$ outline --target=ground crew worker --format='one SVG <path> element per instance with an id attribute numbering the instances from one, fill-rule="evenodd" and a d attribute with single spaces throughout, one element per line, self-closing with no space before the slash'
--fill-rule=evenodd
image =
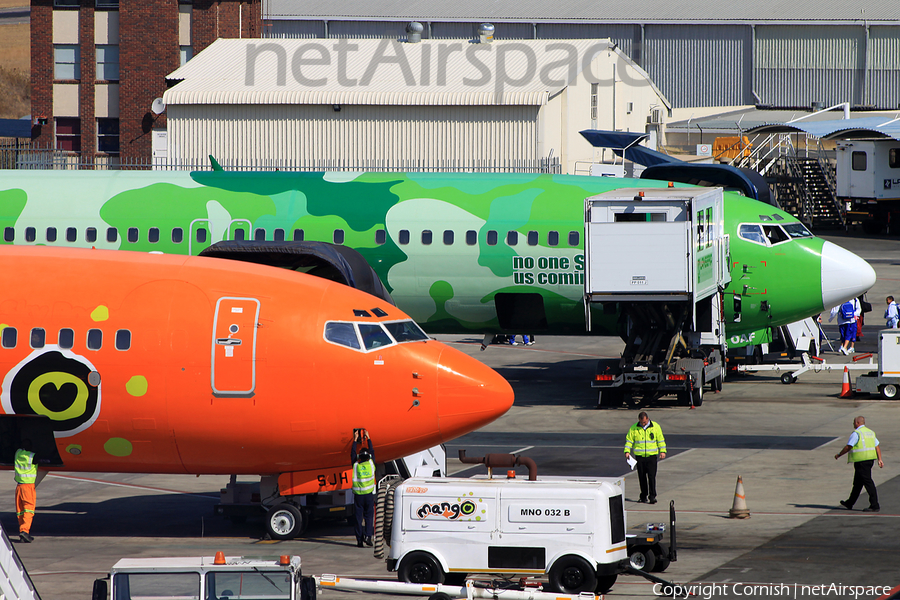
<path id="1" fill-rule="evenodd" d="M 640 487 L 640 497 L 639 502 L 653 504 L 657 503 L 656 479 L 658 459 L 664 459 L 666 454 L 666 445 L 662 429 L 657 423 L 650 421 L 647 413 L 642 411 L 639 415 L 638 422 L 631 427 L 627 433 L 624 452 L 627 460 L 633 455 L 637 463 L 637 469 Z"/>
<path id="2" fill-rule="evenodd" d="M 15 454 L 14 465 L 16 486 L 16 506 L 19 528 L 20 542 L 29 543 L 33 541 L 30 531 L 36 504 L 36 497 L 35 486 L 37 475 L 37 467 L 34 459 L 35 455 L 30 439 L 25 439 Z"/>
<path id="3" fill-rule="evenodd" d="M 863 512 L 881 512 L 876 487 L 871 476 L 871 471 L 876 458 L 880 468 L 884 467 L 879 442 L 872 430 L 865 427 L 865 420 L 863 416 L 857 416 L 853 422 L 854 430 L 844 448 L 835 457 L 836 461 L 841 456 L 849 452 L 848 461 L 854 465 L 854 477 L 850 496 L 847 501 L 841 500 L 840 504 L 850 511 L 858 498 L 864 486 L 869 497 L 869 506 Z"/>
<path id="4" fill-rule="evenodd" d="M 369 546 L 373 546 L 374 524 L 375 488 L 375 469 L 373 445 L 365 429 L 359 429 L 354 431 L 354 438 L 351 449 L 351 460 L 353 467 L 353 475 L 352 490 L 354 494 L 354 502 L 355 514 L 354 529 L 358 547 L 363 547 L 364 543 Z M 357 446 L 359 442 L 367 443 L 367 448 L 363 448 L 357 456 Z M 362 525 L 365 519 L 365 531 Z"/>

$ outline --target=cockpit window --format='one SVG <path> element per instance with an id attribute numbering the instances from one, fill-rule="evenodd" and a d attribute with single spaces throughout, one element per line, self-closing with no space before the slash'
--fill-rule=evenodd
<path id="1" fill-rule="evenodd" d="M 392 344 L 392 340 L 379 324 L 360 323 L 358 325 L 365 349 L 370 350 Z"/>
<path id="2" fill-rule="evenodd" d="M 772 245 L 787 241 L 791 238 L 778 226 L 774 225 L 763 225 L 763 229 L 766 237 Z"/>
<path id="3" fill-rule="evenodd" d="M 739 227 L 739 235 L 742 239 L 753 242 L 765 245 L 765 238 L 763 235 L 761 226 L 756 224 L 741 224 Z"/>
<path id="4" fill-rule="evenodd" d="M 329 341 L 341 345 L 355 349 L 360 349 L 360 345 L 353 323 L 335 322 L 328 322 L 325 328 L 325 338 Z"/>
<path id="5" fill-rule="evenodd" d="M 423 332 L 415 322 L 411 320 L 388 323 L 383 324 L 393 338 L 399 343 L 423 340 L 428 339 L 427 335 Z"/>
<path id="6" fill-rule="evenodd" d="M 813 234 L 801 223 L 787 223 L 782 225 L 782 227 L 790 237 L 795 239 L 802 238 L 813 237 Z"/>

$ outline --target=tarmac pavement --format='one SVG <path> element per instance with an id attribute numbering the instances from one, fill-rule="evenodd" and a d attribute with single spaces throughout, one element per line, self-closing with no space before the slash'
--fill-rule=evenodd
<path id="1" fill-rule="evenodd" d="M 492 346 L 482 353 L 476 336 L 438 336 L 498 370 L 512 383 L 517 401 L 505 416 L 481 430 L 447 444 L 450 471 L 466 477 L 479 471 L 452 458 L 461 447 L 470 455 L 514 451 L 536 458 L 540 474 L 624 476 L 629 532 L 639 531 L 646 522 L 665 522 L 670 499 L 677 508 L 678 558 L 661 577 L 693 587 L 699 598 L 820 597 L 877 599 L 877 594 L 826 586 L 893 586 L 899 585 L 900 517 L 900 404 L 871 397 L 840 399 L 841 371 L 804 374 L 795 385 L 783 385 L 775 374 L 729 377 L 722 392 L 705 394 L 703 407 L 690 409 L 665 402 L 646 410 L 663 428 L 671 451 L 658 470 L 659 505 L 636 504 L 637 481 L 624 462 L 621 444 L 638 411 L 623 408 L 598 410 L 589 382 L 597 358 L 617 356 L 622 341 L 610 338 L 538 336 L 536 346 Z M 347 576 L 394 578 L 368 549 L 357 549 L 351 526 L 341 522 L 312 524 L 305 539 L 282 542 L 261 541 L 261 520 L 234 525 L 211 513 L 227 477 L 114 474 L 63 474 L 48 476 L 37 489 L 38 507 L 33 528 L 35 543 L 15 545 L 44 600 L 88 600 L 93 582 L 122 557 L 211 555 L 220 549 L 227 555 L 301 555 L 305 574 L 335 573 Z M 844 510 L 837 502 L 848 497 L 853 467 L 833 458 L 852 431 L 852 419 L 861 413 L 879 437 L 886 467 L 873 470 L 882 509 L 876 514 Z M 900 291 L 900 241 L 828 237 L 872 261 L 879 278 L 868 297 L 874 307 L 857 350 L 874 349 L 886 294 Z M 608 599 L 654 598 L 654 584 L 627 574 L 619 578 Z M 13 474 L 0 477 L 0 521 L 7 532 L 16 532 Z M 750 519 L 728 519 L 738 477 L 742 475 Z M 828 363 L 849 363 L 853 358 L 831 353 L 823 354 Z M 349 598 L 352 594 L 327 591 L 324 598 Z M 824 323 L 827 335 L 836 337 L 837 326 Z M 865 492 L 856 508 L 866 507 Z"/>

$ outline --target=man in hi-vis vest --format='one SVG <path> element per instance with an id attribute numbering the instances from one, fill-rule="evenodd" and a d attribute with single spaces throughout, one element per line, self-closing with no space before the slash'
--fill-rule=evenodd
<path id="1" fill-rule="evenodd" d="M 355 516 L 354 527 L 358 547 L 363 547 L 364 543 L 369 546 L 373 546 L 374 524 L 375 488 L 375 467 L 373 446 L 366 429 L 359 429 L 354 431 L 354 437 L 351 449 L 351 462 L 353 466 L 353 475 L 352 490 L 354 494 L 354 502 Z M 363 448 L 357 455 L 357 446 L 359 442 L 367 443 L 367 448 Z M 365 520 L 365 531 L 363 527 L 363 520 Z"/>
<path id="2" fill-rule="evenodd" d="M 36 496 L 35 487 L 37 475 L 37 467 L 35 463 L 35 456 L 30 439 L 25 439 L 15 454 L 14 465 L 16 486 L 16 508 L 19 527 L 20 541 L 26 543 L 33 542 L 33 537 L 29 534 L 36 506 Z"/>
<path id="3" fill-rule="evenodd" d="M 633 455 L 636 461 L 640 490 L 640 497 L 639 502 L 653 504 L 657 503 L 656 479 L 658 459 L 664 459 L 666 455 L 666 443 L 661 427 L 656 423 L 651 421 L 645 411 L 639 414 L 638 422 L 630 428 L 626 435 L 626 442 L 624 450 L 626 459 L 628 459 Z"/>
<path id="4" fill-rule="evenodd" d="M 859 415 L 853 422 L 854 430 L 844 448 L 835 457 L 836 461 L 841 456 L 849 452 L 848 462 L 853 463 L 854 467 L 854 477 L 850 496 L 847 501 L 841 500 L 839 504 L 851 511 L 864 486 L 869 497 L 869 507 L 865 508 L 863 512 L 879 512 L 880 508 L 875 485 L 870 472 L 876 459 L 881 469 L 884 465 L 878 440 L 873 431 L 865 426 L 865 418 Z"/>

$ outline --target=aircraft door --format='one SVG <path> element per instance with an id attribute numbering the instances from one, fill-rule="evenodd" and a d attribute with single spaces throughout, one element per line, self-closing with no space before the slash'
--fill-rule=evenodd
<path id="1" fill-rule="evenodd" d="M 254 298 L 222 297 L 217 301 L 213 327 L 211 373 L 211 385 L 214 396 L 223 397 L 251 397 L 255 392 L 255 368 L 257 341 L 257 326 L 261 302 Z"/>
<path id="2" fill-rule="evenodd" d="M 190 235 L 188 241 L 189 255 L 197 255 L 203 250 L 211 245 L 212 241 L 212 225 L 207 218 L 193 220 L 190 225 Z"/>

